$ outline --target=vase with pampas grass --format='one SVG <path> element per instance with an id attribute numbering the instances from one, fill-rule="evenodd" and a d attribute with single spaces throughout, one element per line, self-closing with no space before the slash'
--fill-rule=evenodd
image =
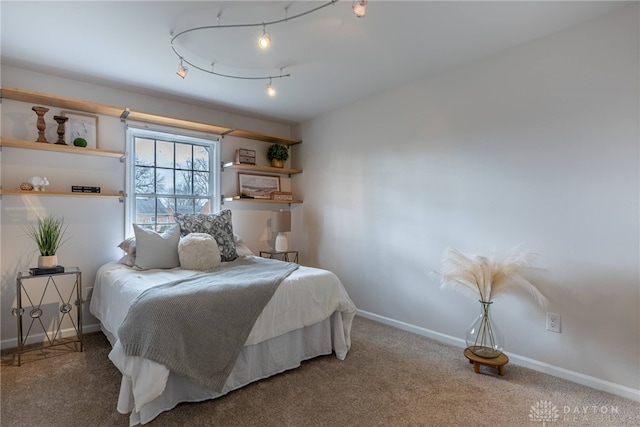
<path id="1" fill-rule="evenodd" d="M 547 300 L 541 292 L 521 274 L 532 266 L 534 255 L 530 253 L 513 250 L 502 259 L 498 259 L 494 256 L 486 257 L 475 255 L 466 255 L 453 248 L 447 248 L 444 253 L 443 268 L 441 275 L 441 289 L 453 290 L 473 298 L 477 298 L 481 304 L 480 314 L 474 321 L 469 328 L 466 335 L 466 344 L 470 351 L 480 357 L 489 359 L 498 357 L 502 352 L 504 342 L 501 335 L 493 324 L 490 313 L 490 309 L 493 299 L 519 288 L 526 291 L 543 307 L 547 305 Z"/>

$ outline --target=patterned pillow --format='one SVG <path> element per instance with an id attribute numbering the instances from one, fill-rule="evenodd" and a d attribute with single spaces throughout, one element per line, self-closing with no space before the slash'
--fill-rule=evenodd
<path id="1" fill-rule="evenodd" d="M 180 225 L 181 235 L 185 236 L 190 233 L 206 233 L 212 235 L 215 239 L 218 245 L 220 252 L 222 261 L 234 261 L 237 257 L 232 224 L 231 210 L 224 210 L 214 214 L 182 214 L 178 213 L 174 214 L 176 222 Z"/>

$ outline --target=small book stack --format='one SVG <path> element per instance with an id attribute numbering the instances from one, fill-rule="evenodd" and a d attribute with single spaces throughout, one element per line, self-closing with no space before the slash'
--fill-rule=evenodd
<path id="1" fill-rule="evenodd" d="M 100 193 L 101 191 L 100 187 L 88 186 L 72 186 L 71 189 L 72 192 L 96 193 Z"/>
<path id="2" fill-rule="evenodd" d="M 65 269 L 63 266 L 59 265 L 55 266 L 57 267 L 47 268 L 39 268 L 35 267 L 29 269 L 29 274 L 32 275 L 42 275 L 53 274 L 64 273 Z"/>

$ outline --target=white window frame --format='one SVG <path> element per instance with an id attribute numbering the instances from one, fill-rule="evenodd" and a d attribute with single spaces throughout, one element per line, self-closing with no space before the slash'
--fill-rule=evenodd
<path id="1" fill-rule="evenodd" d="M 125 185 L 126 183 L 127 194 L 125 206 L 125 236 L 134 236 L 133 227 L 136 218 L 135 161 L 136 156 L 134 138 L 138 137 L 154 139 L 160 139 L 166 141 L 199 145 L 210 147 L 210 159 L 209 182 L 211 212 L 219 212 L 221 205 L 220 164 L 220 145 L 221 139 L 219 135 L 197 134 L 178 129 L 167 129 L 159 128 L 151 129 L 145 126 L 128 125 L 126 131 L 126 142 L 128 150 Z M 157 197 L 166 197 L 165 194 Z"/>

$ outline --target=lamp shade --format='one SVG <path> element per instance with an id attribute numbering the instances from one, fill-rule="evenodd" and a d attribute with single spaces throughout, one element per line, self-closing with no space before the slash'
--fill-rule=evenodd
<path id="1" fill-rule="evenodd" d="M 271 230 L 274 232 L 287 232 L 291 231 L 291 211 L 286 211 L 281 210 L 272 212 L 271 221 Z"/>

